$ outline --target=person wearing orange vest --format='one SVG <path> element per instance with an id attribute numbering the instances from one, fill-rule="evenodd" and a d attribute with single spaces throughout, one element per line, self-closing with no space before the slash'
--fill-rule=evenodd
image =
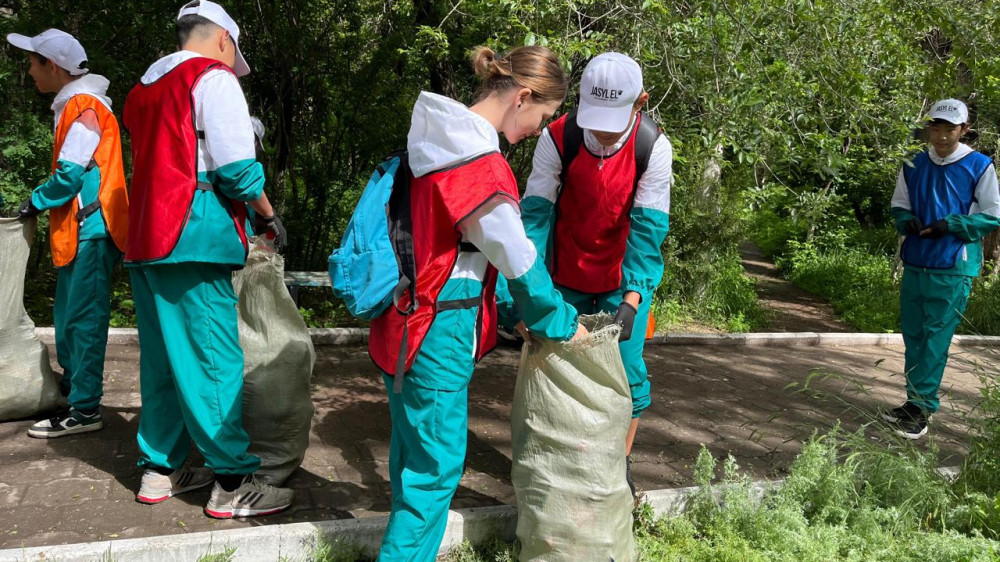
<path id="1" fill-rule="evenodd" d="M 28 435 L 37 438 L 51 438 L 100 430 L 103 426 L 99 407 L 103 392 L 103 373 L 110 314 L 111 273 L 126 248 L 128 225 L 128 196 L 123 168 L 119 127 L 106 94 L 110 82 L 105 77 L 88 73 L 86 51 L 75 37 L 60 30 L 50 29 L 34 37 L 10 33 L 7 42 L 27 52 L 30 61 L 29 72 L 40 92 L 57 94 L 51 107 L 55 114 L 54 145 L 51 176 L 20 206 L 19 217 L 28 218 L 45 211 L 50 211 L 50 242 L 53 261 L 58 270 L 54 315 L 57 357 L 64 373 L 60 388 L 68 396 L 69 410 L 30 426 Z"/>

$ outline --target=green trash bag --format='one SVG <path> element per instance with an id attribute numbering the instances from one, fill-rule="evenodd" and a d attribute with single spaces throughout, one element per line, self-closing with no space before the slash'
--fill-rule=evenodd
<path id="1" fill-rule="evenodd" d="M 633 498 L 626 482 L 625 442 L 631 418 L 630 390 L 618 346 L 619 328 L 608 314 L 580 318 L 592 333 L 579 342 L 565 343 L 536 339 L 523 347 L 511 415 L 513 450 L 512 478 L 518 506 L 517 536 L 521 544 L 520 561 L 558 561 L 633 562 L 637 555 L 632 529 Z"/>
<path id="2" fill-rule="evenodd" d="M 14 218 L 0 218 L 0 421 L 30 417 L 65 406 L 65 402 L 59 392 L 56 378 L 51 369 L 48 348 L 35 336 L 35 326 L 23 307 L 23 295 L 26 270 L 33 235 L 37 222 L 33 219 L 24 221 Z"/>
<path id="3" fill-rule="evenodd" d="M 233 283 L 238 299 L 240 345 L 244 351 L 243 425 L 250 437 L 249 452 L 261 458 L 261 469 L 256 474 L 269 484 L 280 485 L 301 464 L 308 446 L 312 417 L 314 412 L 310 389 L 315 353 L 308 329 L 284 284 L 284 260 L 269 243 L 258 237 L 252 244 L 245 268 L 234 274 Z"/>

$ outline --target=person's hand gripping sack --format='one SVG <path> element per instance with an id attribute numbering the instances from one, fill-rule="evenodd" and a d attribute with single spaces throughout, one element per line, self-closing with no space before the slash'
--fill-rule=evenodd
<path id="1" fill-rule="evenodd" d="M 277 250 L 283 250 L 287 244 L 287 233 L 281 222 L 277 214 L 267 217 L 256 214 L 254 218 L 254 231 L 259 235 L 263 235 L 272 240 Z"/>

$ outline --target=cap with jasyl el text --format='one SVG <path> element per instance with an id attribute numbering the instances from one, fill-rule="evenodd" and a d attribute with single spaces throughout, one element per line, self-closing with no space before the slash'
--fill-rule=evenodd
<path id="1" fill-rule="evenodd" d="M 969 118 L 968 108 L 962 101 L 955 99 L 945 99 L 934 103 L 927 117 L 930 121 L 939 120 L 943 120 L 953 124 L 959 125 L 967 123 Z"/>
<path id="2" fill-rule="evenodd" d="M 641 68 L 636 61 L 620 53 L 610 52 L 599 55 L 590 61 L 584 70 L 581 82 L 579 106 L 577 113 L 577 124 L 584 129 L 614 133 L 623 132 L 628 128 L 634 103 L 643 92 Z"/>

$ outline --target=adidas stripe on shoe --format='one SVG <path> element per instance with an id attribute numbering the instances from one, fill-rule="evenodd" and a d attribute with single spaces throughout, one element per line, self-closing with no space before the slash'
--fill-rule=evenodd
<path id="1" fill-rule="evenodd" d="M 227 493 L 217 481 L 213 488 L 211 497 L 204 511 L 209 517 L 224 519 L 238 517 L 249 517 L 269 515 L 285 510 L 293 503 L 294 495 L 292 490 L 285 488 L 278 488 L 267 484 L 250 474 L 236 490 Z"/>
<path id="2" fill-rule="evenodd" d="M 207 486 L 215 480 L 212 470 L 206 467 L 198 467 L 192 468 L 184 467 L 168 475 L 163 475 L 149 468 L 143 474 L 139 491 L 136 496 L 136 500 L 141 503 L 148 504 L 159 503 L 179 494 Z"/>

